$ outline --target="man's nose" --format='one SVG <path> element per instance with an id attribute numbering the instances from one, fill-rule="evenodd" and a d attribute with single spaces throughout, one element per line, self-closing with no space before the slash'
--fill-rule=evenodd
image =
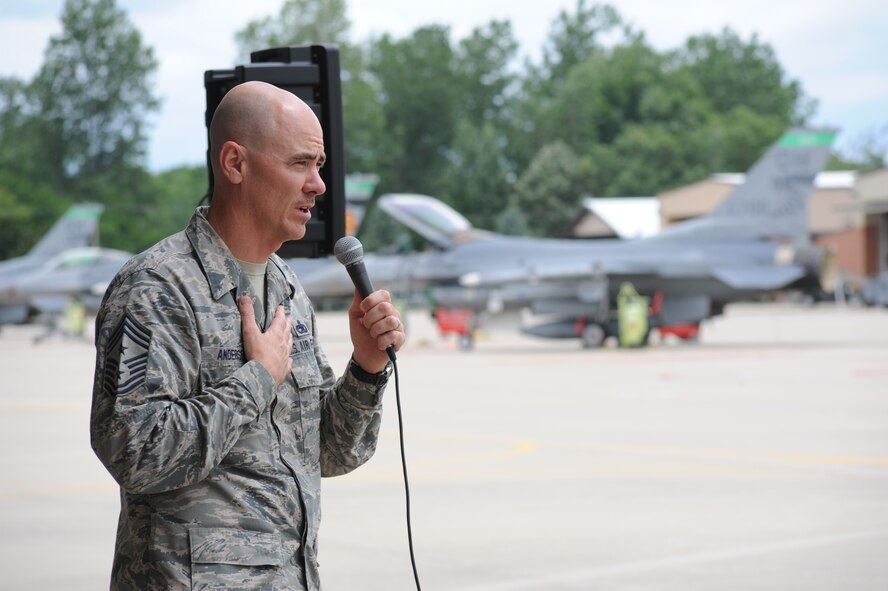
<path id="1" fill-rule="evenodd" d="M 326 191 L 326 186 L 321 176 L 319 169 L 315 168 L 314 171 L 307 180 L 305 190 L 306 193 L 313 193 L 317 196 L 321 195 Z"/>

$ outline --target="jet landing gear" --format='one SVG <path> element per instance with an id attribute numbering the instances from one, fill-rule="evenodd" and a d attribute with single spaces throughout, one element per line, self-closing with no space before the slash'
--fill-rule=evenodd
<path id="1" fill-rule="evenodd" d="M 599 347 L 603 344 L 606 337 L 606 331 L 600 324 L 590 323 L 583 328 L 580 336 L 583 348 L 590 349 Z"/>

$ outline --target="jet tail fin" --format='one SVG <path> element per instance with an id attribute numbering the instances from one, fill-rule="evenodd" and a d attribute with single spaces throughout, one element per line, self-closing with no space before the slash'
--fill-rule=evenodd
<path id="1" fill-rule="evenodd" d="M 104 208 L 101 204 L 91 203 L 73 204 L 65 213 L 29 252 L 28 256 L 40 257 L 45 258 L 71 248 L 98 245 L 98 225 L 100 216 Z"/>
<path id="2" fill-rule="evenodd" d="M 794 128 L 787 131 L 748 171 L 745 182 L 738 187 L 707 216 L 679 224 L 665 230 L 663 234 L 723 237 L 748 237 L 805 239 L 808 234 L 808 200 L 814 188 L 814 180 L 829 159 L 830 147 L 836 135 L 837 130 Z"/>

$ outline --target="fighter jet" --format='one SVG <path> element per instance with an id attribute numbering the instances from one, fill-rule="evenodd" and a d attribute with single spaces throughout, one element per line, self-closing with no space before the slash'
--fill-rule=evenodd
<path id="1" fill-rule="evenodd" d="M 617 334 L 616 297 L 626 281 L 652 302 L 648 326 L 685 331 L 690 336 L 702 320 L 721 313 L 726 303 L 757 299 L 776 291 L 825 283 L 827 253 L 809 241 L 807 205 L 815 177 L 826 163 L 836 130 L 790 129 L 771 147 L 749 171 L 745 182 L 708 215 L 670 226 L 654 236 L 630 240 L 569 240 L 502 236 L 474 229 L 464 217 L 436 199 L 427 196 L 399 194 L 382 196 L 378 205 L 388 213 L 425 237 L 433 247 L 428 251 L 398 256 L 367 255 L 364 260 L 373 283 L 396 292 L 426 292 L 436 308 L 470 311 L 472 327 L 487 316 L 515 309 L 525 310 L 523 331 L 544 338 L 577 338 L 590 348 Z M 304 274 L 299 278 L 312 299 L 352 294 L 346 271 L 334 264 Z"/>
<path id="2" fill-rule="evenodd" d="M 99 297 L 117 271 L 132 255 L 127 252 L 93 246 L 97 241 L 99 218 L 103 209 L 100 204 L 74 204 L 51 229 L 26 255 L 0 263 L 0 325 L 27 322 L 38 313 L 59 311 L 68 297 Z"/>

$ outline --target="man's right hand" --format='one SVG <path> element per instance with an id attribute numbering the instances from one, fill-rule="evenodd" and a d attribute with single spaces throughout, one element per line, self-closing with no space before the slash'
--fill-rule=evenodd
<path id="1" fill-rule="evenodd" d="M 267 331 L 263 333 L 256 322 L 252 300 L 248 297 L 241 297 L 238 302 L 242 321 L 242 334 L 244 346 L 244 353 L 247 360 L 255 360 L 262 364 L 270 373 L 276 384 L 280 385 L 287 377 L 291 369 L 292 332 L 290 319 L 286 315 L 282 304 L 278 307 L 272 322 Z"/>

